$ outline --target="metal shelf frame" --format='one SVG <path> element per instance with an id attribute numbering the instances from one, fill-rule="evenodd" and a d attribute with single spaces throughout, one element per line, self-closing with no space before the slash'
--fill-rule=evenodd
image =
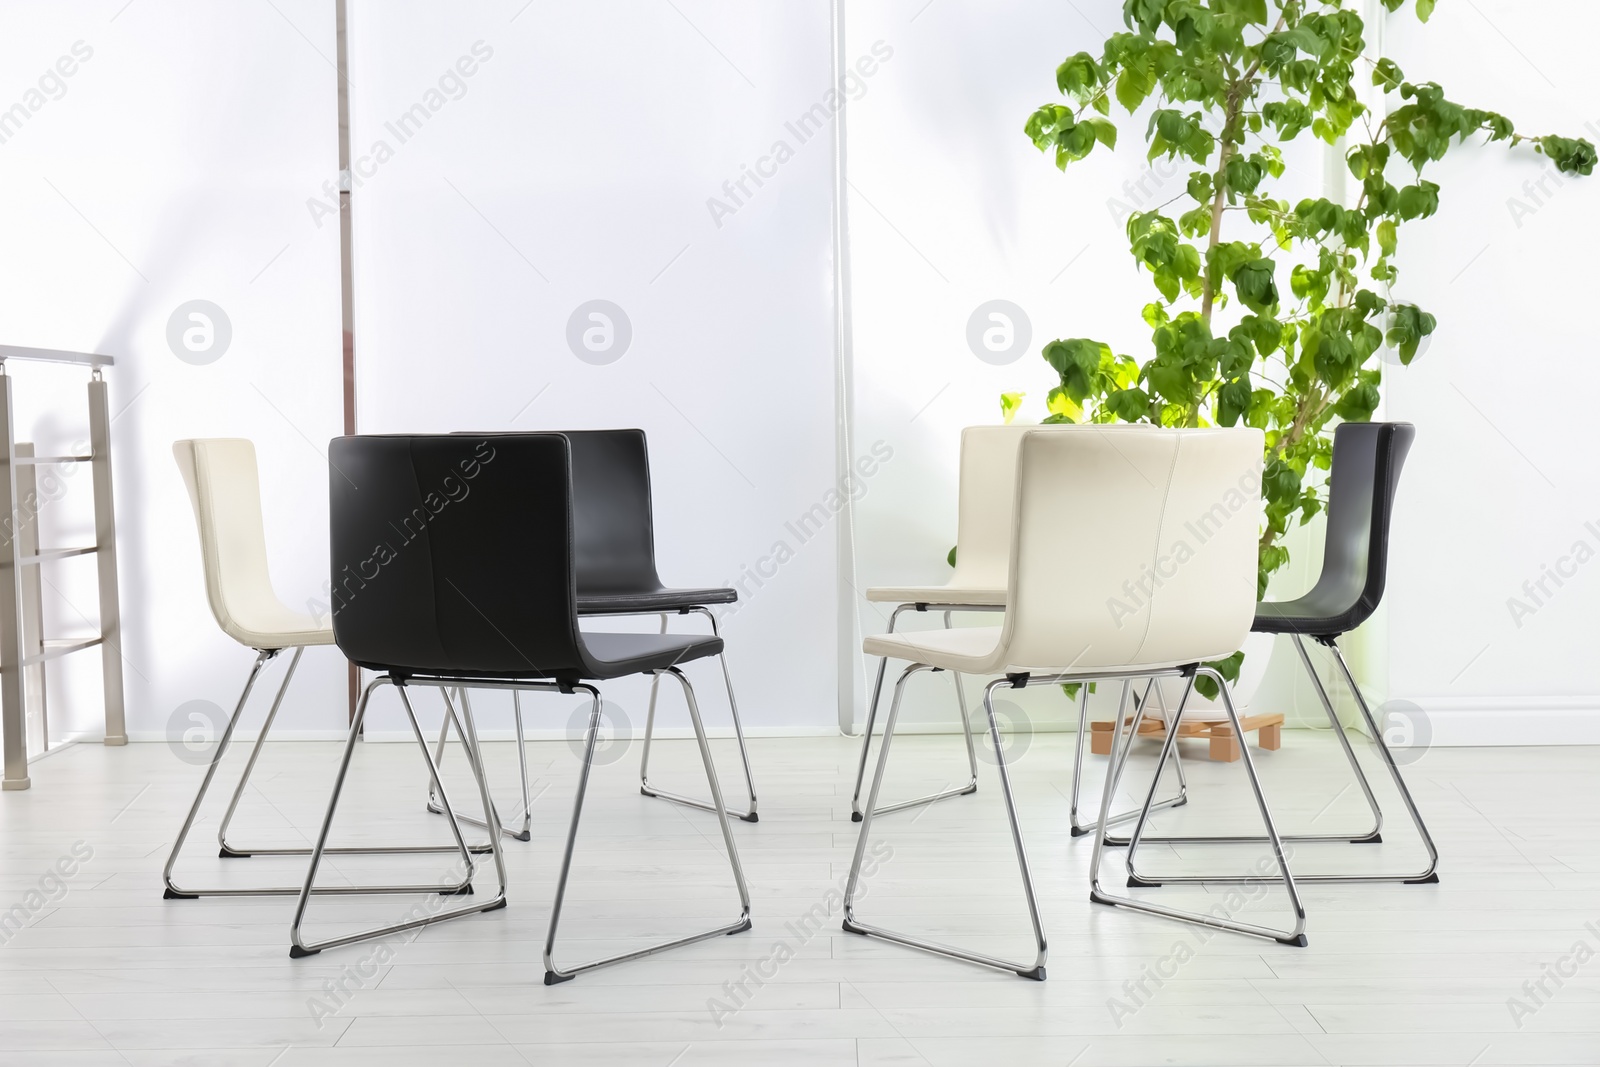
<path id="1" fill-rule="evenodd" d="M 44 749 L 50 749 L 44 666 L 47 661 L 96 647 L 101 650 L 106 746 L 127 744 L 121 653 L 121 633 L 107 385 L 101 372 L 115 361 L 106 355 L 0 345 L 0 468 L 0 639 L 0 736 L 4 750 L 3 790 L 28 789 L 28 712 L 30 704 L 38 710 Z M 24 360 L 89 367 L 90 375 L 87 386 L 90 453 L 85 456 L 35 456 L 32 444 L 16 441 L 12 383 L 7 361 Z M 37 467 L 70 463 L 89 463 L 92 474 L 95 544 L 88 546 L 43 549 L 39 546 Z M 41 565 L 58 560 L 91 554 L 96 557 L 101 633 L 94 635 L 53 639 L 43 636 Z"/>

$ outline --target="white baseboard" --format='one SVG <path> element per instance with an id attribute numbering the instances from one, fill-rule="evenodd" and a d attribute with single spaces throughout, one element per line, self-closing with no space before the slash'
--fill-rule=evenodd
<path id="1" fill-rule="evenodd" d="M 1405 697 L 1391 698 L 1389 704 L 1405 701 L 1418 707 L 1426 714 L 1434 747 L 1530 746 L 1549 745 L 1600 745 L 1600 696 L 1584 697 Z"/>
<path id="2" fill-rule="evenodd" d="M 1402 697 L 1426 713 L 1433 747 L 1465 747 L 1549 745 L 1600 745 L 1600 697 L 1481 698 Z M 752 738 L 834 737 L 838 733 L 831 727 L 745 727 L 745 735 Z M 280 741 L 343 741 L 348 733 L 343 729 L 274 731 L 273 738 Z M 938 723 L 902 723 L 896 731 L 903 734 L 957 734 L 954 726 Z M 409 730 L 367 731 L 365 740 L 380 743 L 412 741 Z M 571 736 L 565 729 L 528 729 L 525 736 L 534 741 L 564 740 Z M 512 741 L 516 735 L 509 727 L 479 728 L 480 737 L 486 741 Z M 656 736 L 661 739 L 690 739 L 695 735 L 689 726 L 657 727 Z M 164 732 L 129 730 L 129 742 L 168 742 Z M 1035 724 L 1036 733 L 1072 732 L 1076 724 L 1070 722 Z M 733 739 L 732 726 L 707 727 L 708 738 Z M 235 742 L 253 742 L 256 734 L 240 732 Z M 630 731 L 634 740 L 642 739 L 642 727 Z M 84 737 L 75 740 L 98 744 L 100 738 Z"/>
<path id="3" fill-rule="evenodd" d="M 747 738 L 834 737 L 838 731 L 831 726 L 809 728 L 799 727 L 747 727 L 743 730 Z M 348 735 L 348 729 L 306 730 L 275 729 L 271 735 L 272 741 L 344 741 Z M 410 730 L 366 730 L 363 736 L 365 741 L 383 743 L 414 741 Z M 525 729 L 525 735 L 529 741 L 560 741 L 572 736 L 566 731 L 555 729 Z M 480 739 L 486 741 L 514 741 L 516 735 L 511 727 L 487 729 L 480 724 L 478 731 Z M 695 736 L 690 726 L 676 727 L 656 727 L 656 739 L 691 739 Z M 165 732 L 129 730 L 129 743 L 167 742 L 169 738 Z M 736 736 L 731 726 L 705 728 L 709 739 L 731 739 Z M 258 734 L 241 729 L 234 737 L 233 746 L 253 742 Z M 424 730 L 431 741 L 437 738 L 437 724 Z M 642 740 L 642 727 L 630 732 L 633 739 Z M 101 738 L 82 738 L 87 742 L 99 743 Z M 903 732 L 932 732 L 907 730 Z"/>

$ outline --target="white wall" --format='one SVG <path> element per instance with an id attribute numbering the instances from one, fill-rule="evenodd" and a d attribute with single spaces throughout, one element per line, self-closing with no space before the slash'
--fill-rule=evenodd
<path id="1" fill-rule="evenodd" d="M 1600 550 L 1600 489 L 1587 400 L 1600 385 L 1588 315 L 1595 302 L 1596 274 L 1588 245 L 1600 231 L 1600 175 L 1580 180 L 1557 175 L 1542 155 L 1496 146 L 1463 150 L 1439 165 L 1433 179 L 1443 187 L 1441 212 L 1403 233 L 1401 290 L 1440 318 L 1431 345 L 1412 367 L 1392 373 L 1387 383 L 1389 416 L 1414 421 L 1419 432 L 1402 487 L 1389 601 L 1391 694 L 1427 709 L 1436 740 L 1465 743 L 1600 742 L 1600 684 L 1593 672 L 1600 562 L 1563 564 L 1575 573 L 1532 597 L 1523 589 L 1585 541 L 1591 554 Z M 1471 5 L 1442 4 L 1426 28 L 1405 17 L 1392 21 L 1391 52 L 1411 79 L 1437 79 L 1458 101 L 1505 112 L 1525 132 L 1582 136 L 1600 144 L 1600 73 L 1590 55 L 1600 27 L 1600 9 L 1551 0 L 1481 0 Z M 1507 601 L 1514 596 L 1534 612 L 1514 618 Z"/>

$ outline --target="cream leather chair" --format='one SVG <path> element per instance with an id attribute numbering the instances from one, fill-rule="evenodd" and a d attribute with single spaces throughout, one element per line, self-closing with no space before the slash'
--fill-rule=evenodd
<path id="1" fill-rule="evenodd" d="M 227 831 L 306 646 L 334 645 L 331 619 L 320 620 L 285 606 L 274 592 L 269 575 L 255 449 L 247 439 L 193 439 L 174 442 L 173 452 L 188 491 L 198 529 L 208 602 L 217 624 L 231 639 L 258 652 L 239 699 L 213 752 L 204 777 L 163 870 L 165 899 L 188 899 L 212 895 L 294 895 L 300 887 L 221 889 L 182 888 L 173 881 L 173 870 L 254 687 L 268 662 L 287 649 L 295 650 L 217 832 L 221 858 L 261 855 L 311 855 L 311 848 L 235 848 L 227 842 Z M 458 892 L 471 881 L 444 886 L 342 887 L 349 892 Z M 344 848 L 327 850 L 347 853 L 456 852 L 458 847 L 423 846 L 400 848 Z"/>
<path id="2" fill-rule="evenodd" d="M 943 611 L 946 630 L 950 628 L 952 611 L 1003 612 L 1005 608 L 1009 529 L 1017 450 L 1023 433 L 1037 426 L 973 426 L 963 430 L 959 465 L 957 549 L 954 572 L 944 585 L 868 587 L 864 595 L 869 602 L 897 604 L 889 618 L 887 633 L 892 634 L 903 611 Z M 970 778 L 966 785 L 912 800 L 886 805 L 875 813 L 882 814 L 974 792 L 977 787 L 977 760 L 963 686 L 959 674 L 951 672 L 968 754 Z M 862 737 L 862 744 L 851 804 L 853 821 L 862 822 L 860 799 L 888 661 L 887 656 L 880 661 Z"/>
<path id="3" fill-rule="evenodd" d="M 993 706 L 995 690 L 1029 685 L 1124 681 L 1111 767 L 1132 739 L 1124 733 L 1132 679 L 1183 678 L 1184 690 L 1167 736 L 1170 745 L 1196 674 L 1209 674 L 1222 689 L 1227 713 L 1237 731 L 1238 721 L 1225 680 L 1202 663 L 1232 654 L 1248 635 L 1255 612 L 1257 506 L 1263 438 L 1258 430 L 1174 430 L 1143 426 L 1095 426 L 1068 433 L 1027 430 L 1018 453 L 1004 618 L 1001 626 L 929 631 L 867 638 L 866 653 L 910 662 L 897 681 L 845 895 L 843 929 L 1042 980 L 1045 976 L 1046 942 Z M 1010 962 L 859 922 L 854 910 L 860 875 L 906 682 L 917 672 L 938 669 L 992 677 L 982 697 L 1037 948 L 1033 962 Z M 1304 946 L 1304 910 L 1247 749 L 1242 760 L 1295 918 L 1290 929 L 1270 929 L 1219 915 L 1188 912 L 1104 893 L 1098 880 L 1115 775 L 1106 775 L 1091 875 L 1091 900 Z M 1160 577 L 1149 596 L 1130 604 L 1123 584 L 1149 571 Z M 1157 781 L 1152 780 L 1140 816 L 1136 839 L 1153 806 Z"/>
<path id="4" fill-rule="evenodd" d="M 952 612 L 1004 612 L 1006 601 L 1018 450 L 1025 434 L 1069 432 L 1085 428 L 1074 424 L 1044 425 L 987 425 L 967 427 L 962 432 L 958 480 L 958 520 L 955 568 L 949 582 L 938 586 L 892 586 L 867 588 L 865 596 L 869 602 L 897 604 L 889 619 L 887 632 L 893 635 L 900 615 L 907 610 L 944 612 L 945 629 L 950 629 Z M 876 810 L 881 815 L 976 791 L 977 761 L 961 674 L 951 671 L 964 732 L 971 777 L 965 785 L 912 800 L 888 804 Z M 861 797 L 888 661 L 886 656 L 880 662 L 866 720 L 851 803 L 853 822 L 862 821 Z M 1092 831 L 1078 820 L 1083 743 L 1088 731 L 1087 686 L 1079 692 L 1078 744 L 1070 803 L 1071 834 L 1078 836 Z M 1168 716 L 1158 682 L 1152 679 L 1137 702 L 1137 715 L 1133 727 L 1136 732 L 1153 690 L 1164 718 Z M 1157 803 L 1157 810 L 1185 804 L 1187 793 L 1182 764 L 1175 751 L 1173 758 L 1179 784 L 1177 795 Z M 1137 813 L 1130 810 L 1112 818 L 1113 825 L 1133 818 Z M 1107 772 L 1120 780 L 1121 766 Z"/>

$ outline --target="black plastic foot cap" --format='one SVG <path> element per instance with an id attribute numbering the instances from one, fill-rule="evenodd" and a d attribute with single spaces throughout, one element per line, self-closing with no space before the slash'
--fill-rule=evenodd
<path id="1" fill-rule="evenodd" d="M 218 858 L 250 858 L 252 854 L 248 852 L 242 852 L 233 850 L 225 846 L 219 849 Z"/>
<path id="2" fill-rule="evenodd" d="M 1018 970 L 1016 973 L 1021 977 L 1032 980 L 1041 982 L 1046 980 L 1046 969 L 1043 965 L 1030 970 Z"/>
<path id="3" fill-rule="evenodd" d="M 727 936 L 732 936 L 739 933 L 745 932 L 751 929 L 753 924 L 750 918 L 747 915 L 739 926 L 729 931 Z"/>
<path id="4" fill-rule="evenodd" d="M 1119 847 L 1127 847 L 1130 839 L 1125 839 L 1113 838 L 1108 836 L 1105 841 L 1106 847 L 1118 848 Z"/>
<path id="5" fill-rule="evenodd" d="M 1303 948 L 1308 946 L 1308 939 L 1303 933 L 1293 938 L 1277 938 L 1277 942 L 1290 946 Z"/>
<path id="6" fill-rule="evenodd" d="M 295 959 L 303 958 L 317 954 L 322 950 L 318 949 L 309 949 L 303 948 L 297 945 L 292 945 L 289 952 L 290 958 Z"/>
<path id="7" fill-rule="evenodd" d="M 199 898 L 199 894 L 187 894 L 178 892 L 169 887 L 163 891 L 163 899 L 170 900 L 190 900 Z"/>
<path id="8" fill-rule="evenodd" d="M 1107 898 L 1101 894 L 1092 890 L 1089 897 L 1091 903 L 1106 905 L 1111 906 L 1115 906 L 1115 902 Z"/>
<path id="9" fill-rule="evenodd" d="M 1424 884 L 1439 884 L 1440 879 L 1436 871 L 1424 878 L 1409 880 L 1403 883 L 1415 885 Z"/>
<path id="10" fill-rule="evenodd" d="M 743 821 L 750 823 L 759 823 L 759 814 L 753 811 L 738 817 Z"/>
<path id="11" fill-rule="evenodd" d="M 507 906 L 507 900 L 502 897 L 499 901 L 484 908 L 483 911 L 485 913 L 503 909 Z"/>
<path id="12" fill-rule="evenodd" d="M 1375 833 L 1370 836 L 1352 839 L 1351 843 L 1382 843 L 1383 839 L 1381 833 Z"/>
<path id="13" fill-rule="evenodd" d="M 1128 888 L 1154 888 L 1161 887 L 1162 883 L 1158 881 L 1149 880 L 1130 875 L 1127 881 Z"/>
<path id="14" fill-rule="evenodd" d="M 1084 827 L 1072 826 L 1069 832 L 1071 837 L 1075 838 L 1088 835 L 1095 832 L 1095 827 Z"/>
<path id="15" fill-rule="evenodd" d="M 521 842 L 527 842 L 531 840 L 531 830 L 525 830 L 520 832 L 509 835 L 514 839 Z"/>
<path id="16" fill-rule="evenodd" d="M 859 823 L 863 821 L 863 813 L 854 811 L 851 814 L 851 821 L 855 823 Z"/>
<path id="17" fill-rule="evenodd" d="M 576 974 L 561 975 L 555 972 L 547 971 L 544 976 L 544 985 L 551 986 L 569 981 L 576 977 Z"/>
<path id="18" fill-rule="evenodd" d="M 846 932 L 865 936 L 867 931 L 854 923 L 847 919 L 842 921 L 841 927 Z"/>
<path id="19" fill-rule="evenodd" d="M 438 891 L 438 895 L 445 896 L 457 896 L 474 895 L 474 890 L 472 886 L 469 884 L 458 889 L 442 890 Z"/>

